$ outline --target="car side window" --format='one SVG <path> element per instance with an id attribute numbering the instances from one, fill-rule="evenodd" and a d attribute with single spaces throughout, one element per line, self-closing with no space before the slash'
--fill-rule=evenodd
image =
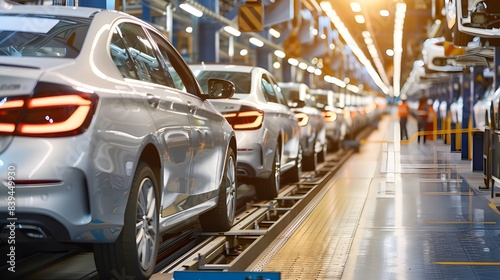
<path id="1" fill-rule="evenodd" d="M 133 63 L 138 80 L 139 79 L 143 81 L 155 83 L 168 86 L 173 84 L 172 79 L 165 74 L 153 50 L 152 45 L 142 27 L 139 25 L 131 23 L 122 23 L 117 26 L 118 32 L 114 32 L 118 35 L 121 35 L 122 45 L 126 51 L 128 56 Z M 113 50 L 110 51 L 113 55 Z"/>
<path id="2" fill-rule="evenodd" d="M 262 77 L 261 84 L 262 90 L 266 99 L 268 102 L 279 103 L 278 99 L 274 90 L 273 86 L 266 75 L 263 75 Z"/>
<path id="3" fill-rule="evenodd" d="M 161 36 L 155 33 L 150 32 L 153 39 L 156 43 L 161 57 L 162 57 L 161 62 L 165 69 L 165 71 L 168 75 L 173 81 L 174 87 L 182 91 L 187 92 L 187 89 L 180 76 L 177 72 L 169 58 L 168 54 L 171 47 L 165 41 Z"/>
<path id="4" fill-rule="evenodd" d="M 137 72 L 136 74 L 134 64 L 130 56 L 128 51 L 127 51 L 123 41 L 118 28 L 115 28 L 111 39 L 110 46 L 110 53 L 112 57 L 114 63 L 124 78 L 138 79 Z"/>
<path id="5" fill-rule="evenodd" d="M 288 106 L 288 103 L 285 96 L 282 91 L 277 82 L 271 76 L 270 80 L 273 86 L 277 99 L 277 103 L 287 106 Z"/>

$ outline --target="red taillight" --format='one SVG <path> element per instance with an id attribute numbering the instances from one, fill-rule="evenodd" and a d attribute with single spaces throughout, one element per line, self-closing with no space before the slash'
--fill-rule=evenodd
<path id="1" fill-rule="evenodd" d="M 331 111 L 324 111 L 326 112 L 322 112 L 323 117 L 326 122 L 334 122 L 337 118 L 337 114 Z"/>
<path id="2" fill-rule="evenodd" d="M 91 93 L 81 92 L 69 87 L 64 87 L 57 85 L 43 83 L 36 88 L 33 96 L 9 100 L 0 105 L 0 116 L 2 116 L 0 123 L 0 134 L 18 135 L 25 136 L 58 137 L 76 135 L 84 132 L 90 123 L 98 100 L 97 95 Z"/>
<path id="3" fill-rule="evenodd" d="M 309 120 L 309 116 L 305 113 L 296 113 L 295 116 L 298 120 L 298 125 L 302 127 L 307 125 Z"/>
<path id="4" fill-rule="evenodd" d="M 233 128 L 235 130 L 250 130 L 259 129 L 262 125 L 264 117 L 264 113 L 259 110 L 247 110 L 249 111 L 244 111 L 229 113 L 225 113 L 224 116 L 229 123 Z"/>

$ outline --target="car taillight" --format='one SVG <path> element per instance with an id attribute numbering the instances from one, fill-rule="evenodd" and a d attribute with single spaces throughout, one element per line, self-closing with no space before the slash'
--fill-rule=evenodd
<path id="1" fill-rule="evenodd" d="M 334 122 L 337 118 L 337 114 L 331 111 L 324 111 L 326 112 L 322 112 L 323 117 L 326 122 Z"/>
<path id="2" fill-rule="evenodd" d="M 309 121 L 309 116 L 305 113 L 296 113 L 295 116 L 298 120 L 298 125 L 302 127 L 307 125 Z"/>
<path id="3" fill-rule="evenodd" d="M 224 116 L 229 123 L 233 128 L 235 130 L 250 130 L 259 129 L 262 125 L 264 117 L 263 111 L 256 109 L 246 109 L 238 112 L 226 113 L 225 112 Z"/>
<path id="4" fill-rule="evenodd" d="M 79 91 L 71 87 L 45 83 L 41 83 L 36 88 L 32 97 L 24 97 L 10 100 L 7 97 L 5 103 L 0 102 L 0 134 L 40 137 L 59 137 L 76 135 L 82 133 L 88 128 L 96 107 L 98 99 L 97 95 L 91 93 Z"/>

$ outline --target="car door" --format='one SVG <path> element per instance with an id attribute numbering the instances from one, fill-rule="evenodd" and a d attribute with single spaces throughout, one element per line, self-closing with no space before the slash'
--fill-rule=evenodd
<path id="1" fill-rule="evenodd" d="M 276 103 L 280 109 L 278 116 L 276 120 L 279 125 L 282 129 L 283 135 L 283 143 L 282 162 L 285 163 L 290 161 L 294 159 L 297 151 L 297 137 L 295 136 L 298 132 L 299 128 L 294 114 L 288 106 L 285 98 L 280 88 L 275 80 L 272 76 L 268 75 L 263 75 L 262 79 L 271 86 L 266 90 L 267 94 L 273 95 L 272 102 Z"/>
<path id="2" fill-rule="evenodd" d="M 160 63 L 155 54 L 146 32 L 141 25 L 127 22 L 116 25 L 111 43 L 111 52 L 113 59 L 127 81 L 129 86 L 135 90 L 134 95 L 139 95 L 143 100 L 144 106 L 149 113 L 156 127 L 156 140 L 161 150 L 160 152 L 163 170 L 162 171 L 163 182 L 162 191 L 162 206 L 170 205 L 175 202 L 180 205 L 186 198 L 190 191 L 192 155 L 190 121 L 188 116 L 190 107 L 182 97 L 184 93 L 176 88 L 171 74 Z M 167 214 L 180 211 L 184 208 L 180 206 Z"/>
<path id="3" fill-rule="evenodd" d="M 186 111 L 189 124 L 189 129 L 192 160 L 189 171 L 191 178 L 188 193 L 191 197 L 190 202 L 194 205 L 216 196 L 221 175 L 216 172 L 217 166 L 221 166 L 222 162 L 225 158 L 223 151 L 224 144 L 223 125 L 227 122 L 224 118 L 213 106 L 208 100 L 205 100 L 200 97 L 201 89 L 190 69 L 184 62 L 175 49 L 158 34 L 151 33 L 153 40 L 157 43 L 160 54 L 173 78 L 176 87 L 180 92 L 179 96 L 187 106 Z"/>

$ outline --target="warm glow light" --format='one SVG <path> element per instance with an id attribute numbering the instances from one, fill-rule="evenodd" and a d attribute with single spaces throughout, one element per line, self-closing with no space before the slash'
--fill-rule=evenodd
<path id="1" fill-rule="evenodd" d="M 13 132 L 15 130 L 15 126 L 14 124 L 4 123 L 0 123 L 0 132 Z"/>
<path id="2" fill-rule="evenodd" d="M 193 28 L 191 26 L 187 26 L 189 27 L 186 27 L 185 31 L 187 32 L 185 33 L 192 33 L 193 32 Z"/>
<path id="3" fill-rule="evenodd" d="M 314 73 L 316 69 L 314 66 L 309 66 L 308 65 L 307 70 L 309 73 Z"/>
<path id="4" fill-rule="evenodd" d="M 350 5 L 352 11 L 356 13 L 359 12 L 361 12 L 361 5 L 357 2 L 351 2 Z"/>
<path id="5" fill-rule="evenodd" d="M 203 16 L 203 12 L 199 10 L 191 5 L 187 3 L 183 3 L 179 5 L 180 8 L 196 17 L 200 17 Z"/>
<path id="6" fill-rule="evenodd" d="M 307 69 L 308 65 L 304 62 L 300 62 L 298 66 L 299 68 L 303 70 Z"/>
<path id="7" fill-rule="evenodd" d="M 240 55 L 242 56 L 246 56 L 248 54 L 248 50 L 247 49 L 244 49 L 240 50 Z"/>
<path id="8" fill-rule="evenodd" d="M 74 112 L 68 119 L 64 121 L 59 123 L 41 124 L 20 124 L 20 128 L 19 131 L 24 134 L 34 134 L 55 133 L 69 131 L 76 129 L 82 125 L 90 109 L 90 106 L 79 106 Z"/>
<path id="9" fill-rule="evenodd" d="M 281 68 L 281 64 L 278 62 L 274 62 L 273 64 L 273 68 L 276 69 L 280 69 Z"/>
<path id="10" fill-rule="evenodd" d="M 386 51 L 386 55 L 391 56 L 391 57 L 394 56 L 394 51 L 391 49 L 387 49 Z"/>
<path id="11" fill-rule="evenodd" d="M 380 10 L 380 15 L 383 17 L 388 17 L 390 14 L 388 10 Z"/>
<path id="12" fill-rule="evenodd" d="M 355 21 L 360 24 L 361 24 L 365 23 L 365 19 L 363 15 L 355 15 Z"/>

